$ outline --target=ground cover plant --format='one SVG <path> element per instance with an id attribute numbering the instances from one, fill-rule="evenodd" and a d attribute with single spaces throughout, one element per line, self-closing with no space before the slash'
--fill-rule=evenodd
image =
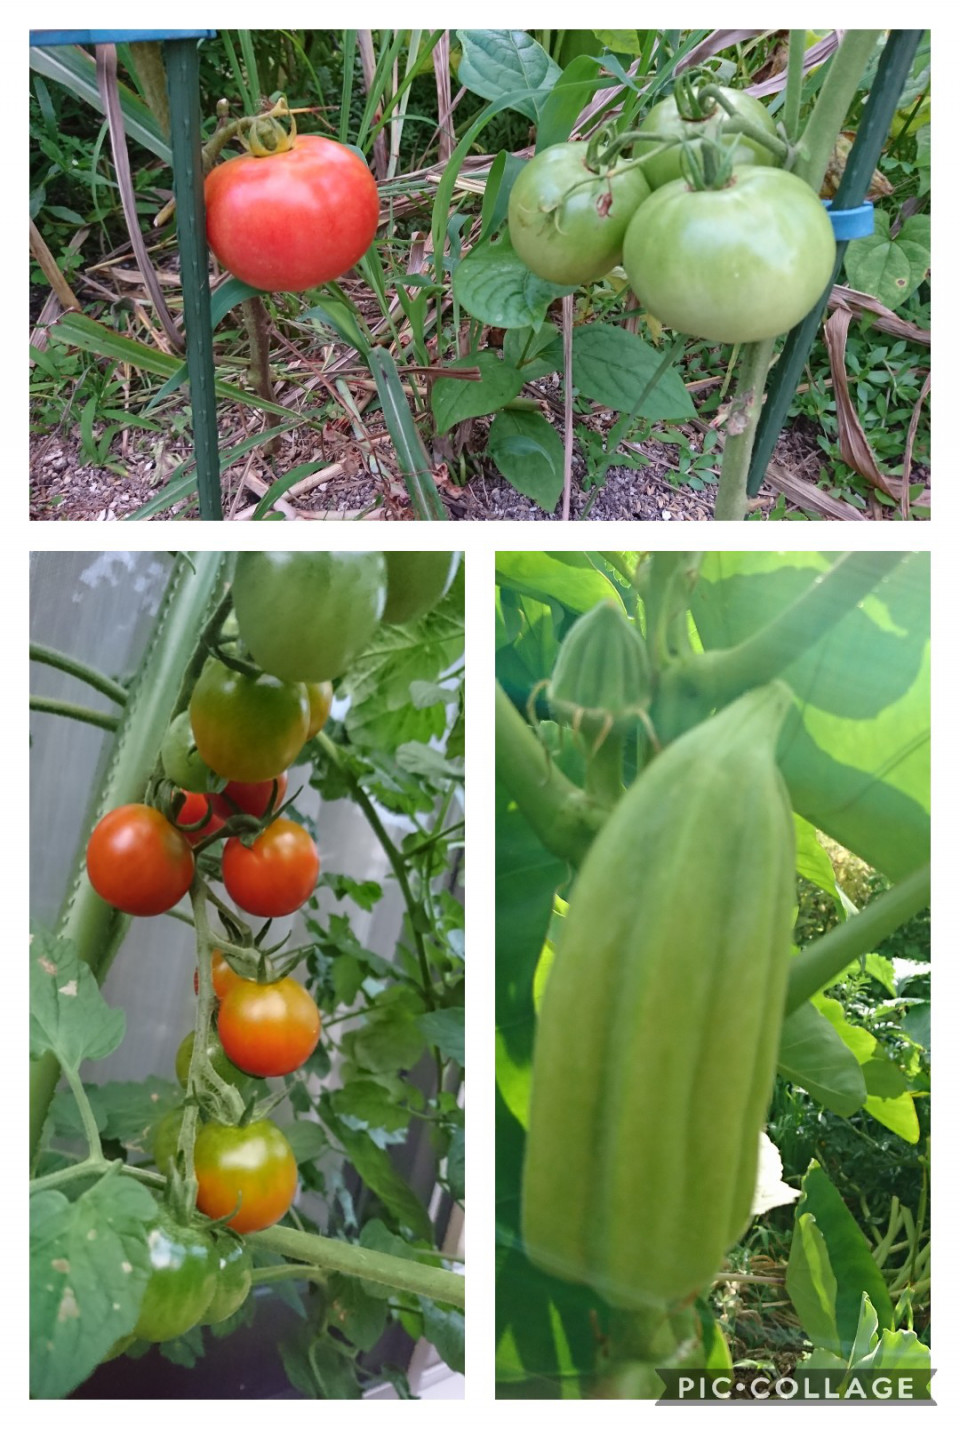
<path id="1" fill-rule="evenodd" d="M 800 32 L 442 31 L 225 31 L 199 45 L 199 85 L 213 297 L 215 391 L 185 394 L 184 313 L 200 275 L 179 268 L 162 52 L 157 45 L 117 45 L 114 71 L 81 48 L 32 50 L 32 515 L 38 519 L 197 516 L 197 470 L 191 439 L 199 410 L 214 401 L 223 516 L 241 519 L 564 519 L 924 519 L 929 513 L 930 39 L 912 31 Z M 855 208 L 866 194 L 876 204 L 873 233 L 836 242 L 820 198 Z"/>
<path id="2" fill-rule="evenodd" d="M 497 555 L 497 904 L 497 1384 L 502 1398 L 726 1398 L 735 1372 L 739 1395 L 795 1395 L 884 1396 L 890 1373 L 905 1372 L 904 1398 L 930 1396 L 929 1084 L 929 558 L 915 554 L 527 552 Z"/>
<path id="3" fill-rule="evenodd" d="M 73 586 L 56 556 L 37 557 L 35 600 L 74 628 L 72 648 L 31 647 L 36 675 L 86 683 L 96 707 L 37 693 L 31 700 L 38 739 L 53 722 L 96 737 L 89 773 L 61 780 L 59 820 L 85 830 L 60 896 L 49 765 L 37 770 L 35 822 L 47 831 L 34 850 L 35 919 L 31 939 L 31 1392 L 34 1397 L 244 1397 L 274 1374 L 273 1393 L 310 1398 L 353 1398 L 386 1383 L 408 1398 L 411 1342 L 426 1340 L 452 1368 L 463 1371 L 463 1281 L 455 1231 L 464 1201 L 462 809 L 463 731 L 463 577 L 458 553 L 250 553 L 91 561 Z M 145 623 L 134 665 L 101 672 L 82 659 L 86 591 L 105 586 L 116 652 L 124 619 L 136 608 Z M 234 1334 L 242 1337 L 245 1369 L 228 1390 L 220 1380 Z M 330 825 L 348 830 L 353 861 L 331 846 Z M 106 1080 L 96 1065 L 111 1056 L 128 1074 Z M 88 813 L 64 804 L 67 787 L 89 798 Z M 157 1074 L 151 1051 L 170 1047 Z"/>

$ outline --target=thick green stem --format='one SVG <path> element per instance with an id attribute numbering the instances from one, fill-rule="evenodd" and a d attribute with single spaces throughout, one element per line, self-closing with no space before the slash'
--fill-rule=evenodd
<path id="1" fill-rule="evenodd" d="M 922 866 L 868 905 L 857 915 L 848 919 L 805 948 L 791 965 L 785 1012 L 788 1016 L 815 993 L 835 979 L 851 962 L 873 950 L 881 941 L 930 904 L 930 863 Z"/>
<path id="2" fill-rule="evenodd" d="M 772 338 L 743 346 L 736 393 L 727 426 L 727 435 L 714 512 L 715 520 L 744 521 L 748 505 L 747 484 L 752 450 L 761 409 L 766 378 L 773 352 L 774 342 Z"/>
<path id="3" fill-rule="evenodd" d="M 83 662 L 61 652 L 36 643 L 30 643 L 29 654 L 32 661 L 50 666 L 73 676 L 87 684 L 121 706 L 125 705 L 127 700 L 127 691 L 124 686 L 104 675 Z"/>
<path id="4" fill-rule="evenodd" d="M 591 800 L 549 760 L 536 737 L 498 683 L 496 689 L 496 773 L 549 853 L 578 866 L 606 816 L 606 811 Z"/>
<path id="5" fill-rule="evenodd" d="M 251 1244 L 280 1255 L 396 1290 L 409 1292 L 462 1309 L 465 1302 L 464 1278 L 457 1273 L 345 1242 L 282 1227 L 273 1228 L 252 1234 L 247 1238 Z"/>
<path id="6" fill-rule="evenodd" d="M 847 30 L 826 74 L 812 113 L 800 141 L 798 159 L 793 171 L 819 192 L 830 157 L 863 73 L 882 32 L 869 30 Z"/>

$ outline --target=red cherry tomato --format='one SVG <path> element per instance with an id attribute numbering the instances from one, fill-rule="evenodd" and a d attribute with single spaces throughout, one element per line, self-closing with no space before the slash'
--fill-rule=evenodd
<path id="1" fill-rule="evenodd" d="M 185 838 L 157 809 L 141 804 L 128 804 L 112 810 L 99 821 L 89 839 L 86 856 L 88 876 L 96 892 L 116 909 L 137 916 L 154 916 L 173 908 L 189 889 L 194 873 L 193 854 Z"/>
<path id="2" fill-rule="evenodd" d="M 212 953 L 212 981 L 214 993 L 218 999 L 222 999 L 234 984 L 248 981 L 233 970 L 228 963 L 220 950 L 214 949 Z M 194 992 L 198 995 L 199 987 L 198 970 L 194 970 Z"/>
<path id="3" fill-rule="evenodd" d="M 319 1041 L 321 1021 L 317 1006 L 310 994 L 292 978 L 284 978 L 275 983 L 265 984 L 242 980 L 235 984 L 222 1000 L 218 1016 L 218 1030 L 221 1042 L 230 1060 L 244 1071 L 257 1076 L 280 1076 L 296 1070 L 306 1062 Z"/>
<path id="4" fill-rule="evenodd" d="M 315 888 L 319 869 L 319 857 L 316 845 L 306 829 L 285 817 L 273 821 L 247 849 L 237 837 L 227 840 L 222 859 L 222 875 L 225 888 L 238 907 L 257 917 L 278 917 L 293 913 L 307 900 Z"/>
<path id="5" fill-rule="evenodd" d="M 375 238 L 379 215 L 377 186 L 363 158 L 345 146 L 318 135 L 296 135 L 291 149 L 263 156 L 242 155 L 215 166 L 205 180 L 208 243 L 223 266 L 249 285 L 264 291 L 303 291 L 341 276 L 363 256 Z"/>
<path id="6" fill-rule="evenodd" d="M 224 826 L 224 819 L 216 815 L 213 798 L 205 794 L 185 791 L 185 800 L 175 820 L 175 826 L 183 831 L 183 835 L 192 846 Z M 200 824 L 199 828 L 191 829 L 186 826 Z"/>
<path id="7" fill-rule="evenodd" d="M 286 795 L 287 773 L 281 773 L 276 779 L 254 782 L 229 781 L 218 795 L 213 796 L 214 807 L 223 820 L 240 811 L 262 819 L 271 805 L 276 808 L 281 805 Z M 274 786 L 277 794 L 274 798 Z"/>
<path id="8" fill-rule="evenodd" d="M 297 1187 L 297 1170 L 292 1148 L 280 1129 L 270 1120 L 260 1120 L 239 1128 L 211 1122 L 200 1127 L 194 1147 L 194 1167 L 198 1184 L 197 1207 L 213 1220 L 234 1213 L 227 1224 L 240 1233 L 264 1229 L 279 1220 L 291 1206 Z"/>

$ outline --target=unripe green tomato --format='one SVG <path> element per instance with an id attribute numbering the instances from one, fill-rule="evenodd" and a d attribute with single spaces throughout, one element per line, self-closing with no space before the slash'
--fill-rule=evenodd
<path id="1" fill-rule="evenodd" d="M 183 1107 L 178 1107 L 165 1114 L 156 1124 L 151 1132 L 150 1147 L 154 1162 L 163 1175 L 169 1176 L 176 1156 L 184 1112 Z M 189 1067 L 189 1052 L 186 1066 Z M 189 1048 L 192 1050 L 192 1039 Z"/>
<path id="2" fill-rule="evenodd" d="M 586 166 L 587 143 L 569 142 L 546 147 L 524 166 L 513 185 L 508 202 L 509 237 L 515 252 L 536 276 L 561 286 L 573 286 L 599 279 L 620 261 L 624 236 L 631 219 L 651 190 L 639 166 L 629 167 L 622 159 L 610 171 L 596 172 Z"/>
<path id="3" fill-rule="evenodd" d="M 401 624 L 418 619 L 434 607 L 446 593 L 452 583 L 460 562 L 460 552 L 424 551 L 394 551 L 384 553 L 387 570 L 387 595 L 382 620 L 384 624 Z"/>
<path id="4" fill-rule="evenodd" d="M 211 658 L 206 662 L 191 696 L 189 711 L 197 746 L 206 763 L 226 780 L 250 783 L 275 779 L 293 763 L 305 743 L 309 726 L 309 704 L 304 684 L 288 682 L 266 673 L 253 678 Z"/>
<path id="5" fill-rule="evenodd" d="M 173 720 L 166 733 L 161 746 L 161 760 L 166 777 L 179 787 L 189 792 L 200 793 L 213 792 L 222 787 L 224 781 L 205 762 L 198 751 L 191 726 L 189 711 L 184 711 Z"/>
<path id="6" fill-rule="evenodd" d="M 215 1031 L 211 1029 L 207 1047 L 208 1057 L 215 1071 L 225 1082 L 238 1088 L 245 1087 L 249 1084 L 248 1076 L 229 1060 Z M 176 1055 L 175 1065 L 177 1078 L 181 1086 L 186 1087 L 195 1039 L 195 1032 L 191 1031 L 182 1041 Z"/>
<path id="7" fill-rule="evenodd" d="M 213 1324 L 225 1320 L 235 1313 L 246 1300 L 251 1288 L 253 1263 L 249 1246 L 237 1237 L 222 1234 L 215 1237 L 215 1247 L 219 1256 L 219 1271 L 216 1290 L 213 1299 L 204 1316 L 204 1323 Z"/>
<path id="8" fill-rule="evenodd" d="M 386 568 L 382 552 L 314 551 L 290 552 L 254 551 L 239 553 L 233 588 L 234 604 L 242 640 L 260 667 L 281 680 L 311 682 L 330 680 L 344 672 L 369 643 L 380 621 L 386 596 Z"/>
<path id="9" fill-rule="evenodd" d="M 218 1258 L 210 1235 L 196 1228 L 179 1224 L 165 1208 L 158 1205 L 156 1218 L 147 1235 L 152 1272 L 147 1284 L 134 1332 L 137 1337 L 154 1342 L 171 1340 L 185 1333 L 201 1320 L 213 1299 L 217 1286 Z"/>
<path id="10" fill-rule="evenodd" d="M 675 98 L 670 97 L 653 106 L 639 127 L 641 133 L 646 131 L 664 137 L 683 139 L 693 144 L 699 153 L 702 139 L 732 143 L 735 131 L 728 129 L 732 118 L 719 103 L 708 117 L 698 120 L 681 119 Z M 667 183 L 685 177 L 682 165 L 683 146 L 679 142 L 646 161 L 642 167 L 650 186 L 655 190 Z M 774 121 L 761 101 L 741 91 L 722 88 L 722 92 L 742 118 L 775 138 L 776 132 Z M 736 136 L 734 163 L 741 166 L 750 164 L 772 166 L 776 161 L 772 151 L 742 132 Z M 659 145 L 653 141 L 641 142 L 636 145 L 636 157 L 652 153 Z"/>

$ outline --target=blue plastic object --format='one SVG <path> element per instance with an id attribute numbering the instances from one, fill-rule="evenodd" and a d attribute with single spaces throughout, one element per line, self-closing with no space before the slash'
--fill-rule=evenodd
<path id="1" fill-rule="evenodd" d="M 831 200 L 822 200 L 831 220 L 836 241 L 841 241 L 857 239 L 871 235 L 874 231 L 874 206 L 872 201 L 866 200 L 856 208 L 833 210 Z"/>
<path id="2" fill-rule="evenodd" d="M 157 40 L 173 40 L 193 38 L 214 38 L 217 33 L 216 29 L 167 31 L 153 30 L 40 30 L 30 31 L 29 40 L 31 46 L 48 47 L 63 45 L 74 45 L 120 43 Z"/>

